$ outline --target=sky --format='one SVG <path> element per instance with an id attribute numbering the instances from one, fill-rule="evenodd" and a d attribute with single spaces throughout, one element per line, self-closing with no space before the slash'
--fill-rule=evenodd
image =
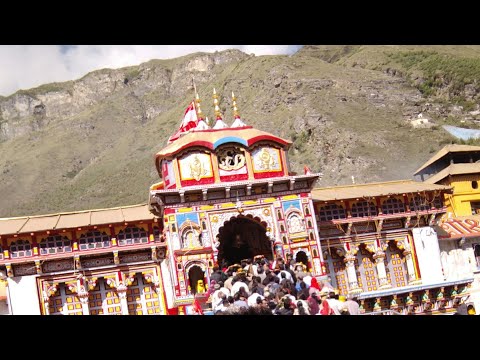
<path id="1" fill-rule="evenodd" d="M 77 79 L 94 70 L 104 68 L 117 68 L 135 65 L 154 59 L 162 59 L 173 58 L 196 52 L 212 52 L 232 48 L 236 48 L 248 54 L 262 55 L 293 54 L 302 46 L 298 45 L 0 45 L 0 96 L 7 96 L 21 89 L 27 89 L 47 83 L 65 81 Z"/>

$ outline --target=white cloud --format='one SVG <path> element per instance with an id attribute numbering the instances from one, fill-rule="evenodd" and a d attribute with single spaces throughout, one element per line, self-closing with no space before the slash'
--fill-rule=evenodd
<path id="1" fill-rule="evenodd" d="M 290 54 L 294 53 L 301 46 L 295 45 L 84 45 L 63 47 L 58 45 L 1 45 L 0 50 L 0 95 L 7 96 L 21 89 L 27 89 L 47 83 L 64 81 L 76 79 L 91 71 L 102 68 L 116 68 L 138 64 L 155 58 L 160 59 L 172 58 L 200 51 L 205 52 L 219 51 L 230 48 L 236 48 L 249 54 L 261 55 Z"/>

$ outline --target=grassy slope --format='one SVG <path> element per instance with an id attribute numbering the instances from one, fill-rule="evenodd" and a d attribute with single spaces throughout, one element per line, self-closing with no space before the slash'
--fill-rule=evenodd
<path id="1" fill-rule="evenodd" d="M 452 138 L 440 129 L 416 131 L 402 123 L 402 96 L 420 96 L 420 92 L 407 81 L 395 79 L 383 73 L 384 68 L 392 65 L 392 57 L 385 54 L 409 51 L 439 51 L 450 56 L 474 57 L 479 55 L 478 47 L 413 48 L 397 47 L 353 47 L 306 48 L 294 56 L 273 56 L 251 57 L 239 62 L 214 66 L 212 78 L 196 84 L 203 101 L 202 109 L 212 119 L 211 92 L 214 86 L 222 96 L 236 91 L 241 115 L 249 125 L 296 141 L 290 152 L 292 169 L 301 172 L 305 163 L 315 170 L 325 172 L 320 185 L 347 184 L 352 174 L 360 182 L 409 178 L 414 170 Z M 142 111 L 130 88 L 120 90 L 72 117 L 53 122 L 38 132 L 0 143 L 0 216 L 14 216 L 133 204 L 146 201 L 148 186 L 158 180 L 152 156 L 165 145 L 167 137 L 174 131 L 193 92 L 186 86 L 174 95 L 159 89 L 147 92 L 139 97 L 147 104 L 160 105 L 167 110 L 144 123 L 133 117 Z M 170 71 L 192 57 L 192 56 L 166 61 L 153 60 L 141 66 L 166 68 Z M 227 124 L 232 121 L 230 101 L 222 97 L 220 106 L 225 110 Z M 130 67 L 125 72 L 131 80 L 142 76 L 140 67 Z M 372 91 L 386 99 L 375 104 L 369 96 Z M 282 78 L 280 87 L 273 86 L 277 78 Z M 314 84 L 330 82 L 331 86 L 323 86 Z M 51 83 L 34 90 L 48 89 Z M 397 67 L 406 70 L 405 66 L 398 62 Z M 70 83 L 55 86 L 71 87 Z M 353 61 L 362 66 L 352 67 Z"/>

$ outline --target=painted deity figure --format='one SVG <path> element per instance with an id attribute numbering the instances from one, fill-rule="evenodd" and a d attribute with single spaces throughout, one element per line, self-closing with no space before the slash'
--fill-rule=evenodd
<path id="1" fill-rule="evenodd" d="M 206 291 L 205 284 L 204 286 L 204 281 L 200 279 L 200 280 L 197 281 L 196 292 L 197 293 L 202 294 L 200 293 L 205 293 Z"/>
<path id="2" fill-rule="evenodd" d="M 193 160 L 190 164 L 191 177 L 195 179 L 197 181 L 199 181 L 202 176 L 206 174 L 206 171 L 201 161 L 198 157 L 199 156 L 194 156 Z"/>
<path id="3" fill-rule="evenodd" d="M 290 233 L 296 233 L 304 231 L 304 227 L 303 226 L 302 221 L 299 216 L 296 215 L 292 215 L 288 220 L 288 229 Z"/>
<path id="4" fill-rule="evenodd" d="M 189 231 L 185 236 L 184 242 L 185 246 L 183 247 L 188 248 L 195 248 L 200 247 L 202 246 L 200 242 L 199 236 L 193 231 Z"/>

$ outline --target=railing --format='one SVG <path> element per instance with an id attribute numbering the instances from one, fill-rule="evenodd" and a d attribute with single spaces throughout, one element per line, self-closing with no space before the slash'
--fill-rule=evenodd
<path id="1" fill-rule="evenodd" d="M 377 311 L 361 314 L 358 315 L 405 315 L 403 314 L 393 310 L 382 310 L 381 311 Z"/>

